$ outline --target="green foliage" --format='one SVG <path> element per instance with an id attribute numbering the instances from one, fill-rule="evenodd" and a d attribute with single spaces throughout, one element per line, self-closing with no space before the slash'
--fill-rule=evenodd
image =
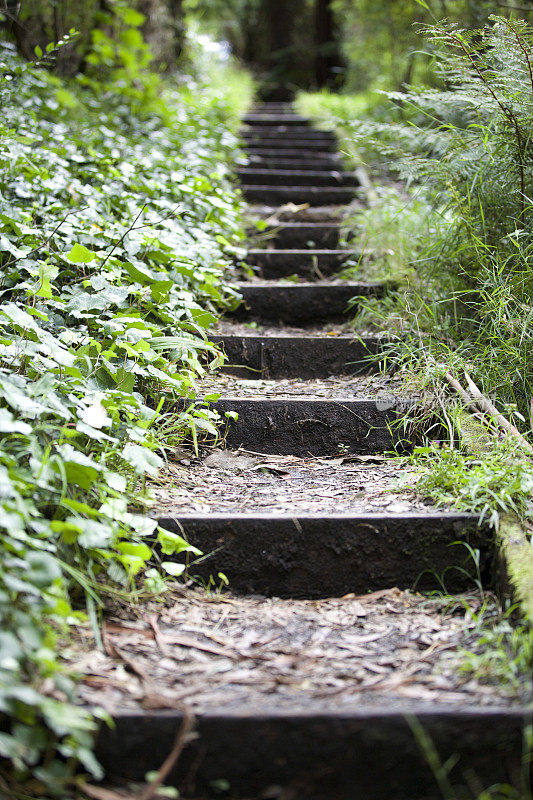
<path id="1" fill-rule="evenodd" d="M 479 680 L 507 688 L 515 691 L 521 688 L 528 694 L 530 687 L 530 679 L 533 669 L 533 628 L 523 621 L 513 624 L 512 617 L 517 611 L 516 606 L 504 612 L 496 605 L 490 605 L 485 602 L 479 610 L 474 610 L 465 603 L 469 620 L 469 640 L 466 647 L 461 649 L 458 654 L 458 668 L 460 672 L 473 675 Z"/>
<path id="2" fill-rule="evenodd" d="M 417 88 L 389 95 L 397 107 L 388 119 L 343 120 L 343 129 L 350 132 L 358 154 L 371 160 L 376 152 L 389 170 L 395 170 L 411 189 L 411 196 L 406 198 L 397 231 L 403 261 L 415 265 L 417 274 L 398 295 L 397 314 L 404 317 L 402 336 L 409 335 L 410 358 L 415 350 L 442 353 L 465 366 L 483 390 L 506 408 L 514 408 L 515 422 L 526 431 L 530 428 L 530 402 L 533 395 L 532 329 L 533 285 L 531 224 L 532 220 L 533 159 L 530 144 L 530 123 L 533 113 L 533 31 L 525 23 L 493 17 L 490 26 L 480 31 L 463 31 L 448 25 L 435 26 L 427 32 L 437 53 L 436 68 L 443 88 Z M 375 239 L 384 231 L 382 201 L 367 214 L 365 224 Z M 427 209 L 422 236 L 412 237 L 411 225 L 420 219 L 420 203 Z M 405 193 L 395 201 L 400 207 Z"/>
<path id="3" fill-rule="evenodd" d="M 84 608 L 98 633 L 98 615 L 106 593 L 135 598 L 141 592 L 159 592 L 165 587 L 159 572 L 176 575 L 180 566 L 154 563 L 153 545 L 159 541 L 166 556 L 190 550 L 183 538 L 159 530 L 156 521 L 130 506 L 132 493 L 142 502 L 142 482 L 163 466 L 166 451 L 185 437 L 217 433 L 213 412 L 187 404 L 178 414 L 172 408 L 175 397 L 195 398 L 197 379 L 221 363 L 222 355 L 209 343 L 206 331 L 220 310 L 235 303 L 234 292 L 225 285 L 223 276 L 241 239 L 240 200 L 230 182 L 229 166 L 236 147 L 237 104 L 229 99 L 221 78 L 209 89 L 203 63 L 194 81 L 163 85 L 149 71 L 149 55 L 137 33 L 140 17 L 120 12 L 124 36 L 111 44 L 98 33 L 88 75 L 67 84 L 42 69 L 20 64 L 9 44 L 1 44 L 0 93 L 4 112 L 0 128 L 0 508 L 0 713 L 2 717 L 0 791 L 41 798 L 68 796 L 78 764 L 98 778 L 100 772 L 91 751 L 96 719 L 72 704 L 76 686 L 62 670 L 57 637 L 76 624 Z M 225 66 L 210 54 L 211 68 L 223 74 Z M 248 102 L 249 84 L 243 81 L 241 104 Z"/>
<path id="4" fill-rule="evenodd" d="M 344 48 L 348 63 L 346 78 L 346 89 L 360 94 L 370 90 L 402 90 L 406 85 L 422 82 L 433 81 L 431 66 L 435 51 L 433 44 L 424 38 L 419 23 L 428 24 L 438 19 L 443 18 L 468 29 L 480 28 L 486 24 L 491 13 L 505 14 L 507 5 L 510 13 L 533 22 L 533 13 L 527 9 L 528 4 L 502 0 L 333 0 L 333 4 L 343 32 Z"/>
<path id="5" fill-rule="evenodd" d="M 533 465 L 526 459 L 511 439 L 496 444 L 481 456 L 467 456 L 459 450 L 450 448 L 439 449 L 435 446 L 415 449 L 413 457 L 419 466 L 426 466 L 416 486 L 418 493 L 431 500 L 437 505 L 451 505 L 457 510 L 477 513 L 481 520 L 497 526 L 499 514 L 514 512 L 520 517 L 531 518 L 533 511 L 531 500 L 533 492 Z"/>

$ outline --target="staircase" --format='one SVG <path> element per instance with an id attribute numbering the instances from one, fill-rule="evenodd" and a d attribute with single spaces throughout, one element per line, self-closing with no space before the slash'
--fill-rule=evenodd
<path id="1" fill-rule="evenodd" d="M 349 299 L 382 294 L 383 286 L 339 280 L 335 274 L 358 255 L 341 244 L 345 207 L 358 195 L 358 175 L 344 170 L 333 134 L 316 129 L 285 104 L 263 104 L 246 117 L 244 134 L 249 163 L 238 170 L 244 196 L 268 225 L 246 256 L 254 276 L 238 284 L 245 303 L 232 319 L 224 321 L 213 337 L 229 355 L 225 374 L 205 385 L 205 392 L 222 394 L 214 405 L 220 413 L 237 412 L 239 418 L 228 426 L 225 451 L 179 473 L 198 477 L 197 489 L 168 494 L 160 513 L 163 528 L 181 534 L 208 556 L 193 568 L 205 581 L 222 570 L 230 579 L 231 595 L 193 593 L 159 620 L 165 642 L 154 665 L 149 650 L 138 644 L 135 657 L 152 670 L 151 679 L 177 697 L 175 705 L 151 710 L 125 699 L 110 708 L 117 727 L 101 732 L 98 755 L 109 777 L 138 781 L 161 764 L 169 752 L 187 704 L 196 714 L 197 738 L 189 744 L 165 781 L 179 787 L 184 796 L 316 800 L 430 800 L 442 798 L 442 786 L 429 763 L 432 746 L 449 766 L 449 781 L 461 798 L 495 782 L 519 780 L 525 710 L 479 682 L 450 677 L 448 654 L 462 643 L 464 624 L 434 601 L 409 591 L 434 591 L 444 575 L 447 591 L 461 593 L 472 587 L 472 576 L 455 568 L 467 552 L 458 541 L 480 550 L 480 575 L 490 585 L 493 555 L 490 538 L 472 517 L 389 498 L 377 485 L 391 480 L 400 469 L 382 457 L 386 451 L 411 447 L 410 433 L 396 423 L 413 400 L 398 396 L 394 376 L 378 376 L 364 357 L 380 350 L 380 336 L 354 337 L 345 326 Z"/>

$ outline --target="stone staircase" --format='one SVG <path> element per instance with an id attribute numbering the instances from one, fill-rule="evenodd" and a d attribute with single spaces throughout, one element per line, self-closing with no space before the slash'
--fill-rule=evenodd
<path id="1" fill-rule="evenodd" d="M 102 731 L 98 755 L 109 777 L 140 781 L 165 760 L 184 714 L 183 702 L 196 714 L 196 734 L 165 781 L 191 797 L 274 798 L 281 800 L 426 800 L 442 798 L 442 779 L 429 764 L 433 746 L 447 767 L 458 798 L 473 797 L 477 788 L 501 781 L 519 781 L 526 710 L 489 687 L 451 677 L 448 656 L 467 635 L 453 614 L 437 611 L 434 601 L 408 591 L 438 589 L 443 575 L 448 592 L 465 592 L 480 575 L 490 586 L 493 554 L 490 536 L 469 516 L 387 499 L 387 489 L 372 502 L 373 488 L 390 468 L 382 455 L 394 447 L 409 450 L 411 433 L 396 423 L 413 400 L 396 396 L 394 379 L 375 374 L 365 357 L 380 350 L 380 336 L 353 337 L 344 323 L 350 299 L 383 293 L 383 286 L 339 280 L 335 275 L 355 252 L 340 245 L 344 208 L 357 196 L 358 176 L 343 169 L 334 134 L 318 130 L 284 104 L 264 104 L 246 116 L 244 133 L 249 163 L 238 171 L 244 195 L 267 224 L 261 243 L 247 253 L 254 276 L 238 284 L 245 304 L 212 336 L 228 353 L 228 368 L 204 389 L 221 395 L 214 405 L 220 413 L 239 412 L 226 434 L 227 453 L 180 472 L 181 479 L 199 474 L 197 486 L 178 496 L 168 491 L 160 513 L 162 527 L 184 536 L 207 555 L 191 570 L 206 581 L 221 570 L 230 578 L 231 595 L 193 593 L 180 608 L 160 617 L 160 634 L 167 642 L 155 659 L 139 644 L 136 654 L 156 682 L 182 701 L 152 710 L 119 695 L 111 709 L 116 728 Z M 479 575 L 467 564 L 459 571 L 467 550 L 458 541 L 480 551 Z"/>

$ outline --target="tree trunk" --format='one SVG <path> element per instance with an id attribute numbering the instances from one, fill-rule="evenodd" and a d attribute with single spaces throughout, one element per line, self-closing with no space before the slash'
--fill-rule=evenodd
<path id="1" fill-rule="evenodd" d="M 169 11 L 174 23 L 174 47 L 177 58 L 181 55 L 183 48 L 185 36 L 185 28 L 183 8 L 183 0 L 168 0 Z"/>
<path id="2" fill-rule="evenodd" d="M 332 6 L 332 0 L 316 0 L 315 13 L 316 47 L 315 78 L 318 87 L 334 86 L 338 82 L 338 75 L 336 71 L 342 69 L 343 59 L 340 51 L 338 33 Z"/>

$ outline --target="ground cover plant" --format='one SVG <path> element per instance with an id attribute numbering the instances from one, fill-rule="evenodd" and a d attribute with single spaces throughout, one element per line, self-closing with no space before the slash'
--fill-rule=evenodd
<path id="1" fill-rule="evenodd" d="M 0 43 L 0 91 L 3 113 L 0 125 L 0 507 L 0 794 L 4 797 L 70 797 L 79 765 L 97 777 L 100 771 L 91 751 L 96 719 L 72 704 L 75 683 L 62 669 L 57 638 L 87 613 L 98 636 L 98 617 L 105 595 L 133 598 L 163 591 L 165 574 L 173 579 L 183 567 L 165 562 L 165 556 L 188 550 L 180 536 L 162 532 L 141 503 L 144 477 L 155 475 L 179 440 L 215 433 L 213 413 L 186 403 L 179 413 L 171 410 L 175 398 L 194 398 L 197 377 L 221 363 L 222 355 L 209 343 L 206 331 L 219 312 L 236 301 L 223 279 L 242 236 L 240 198 L 230 182 L 230 168 L 238 144 L 234 132 L 251 93 L 251 83 L 202 38 L 189 48 L 189 75 L 162 80 L 151 68 L 151 55 L 141 35 L 142 16 L 120 1 L 95 33 L 84 73 L 66 83 L 53 74 L 54 59 L 64 44 L 37 51 L 37 62 L 30 65 L 20 61 L 11 42 Z M 132 514 L 130 499 L 134 490 L 142 505 Z M 162 555 L 152 563 L 156 542 Z M 65 39 L 75 43 L 74 31 Z"/>

